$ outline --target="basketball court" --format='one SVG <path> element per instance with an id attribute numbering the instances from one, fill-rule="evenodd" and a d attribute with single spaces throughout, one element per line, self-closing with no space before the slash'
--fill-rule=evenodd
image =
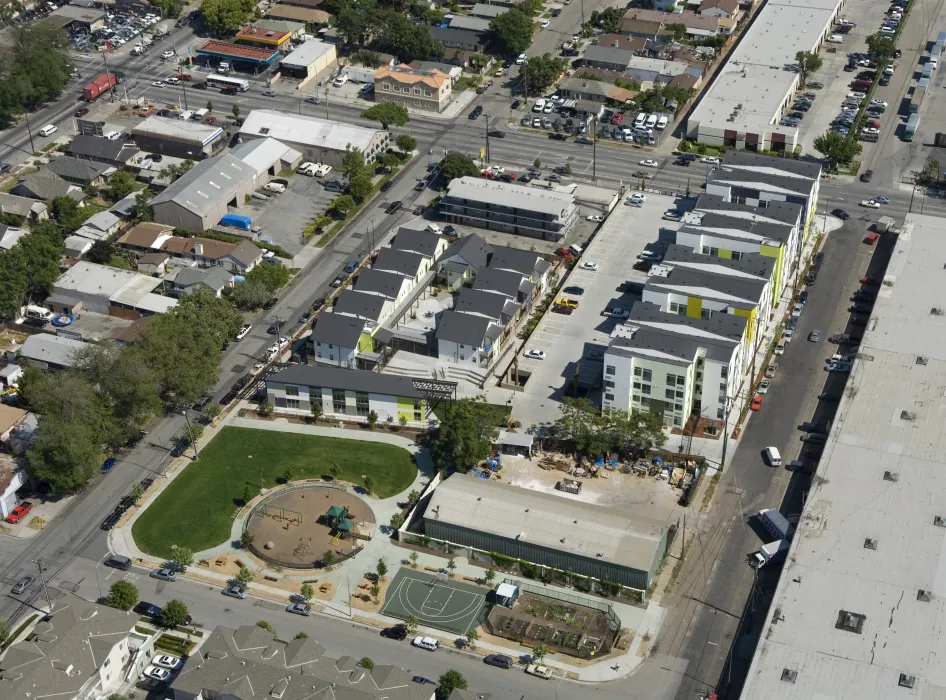
<path id="1" fill-rule="evenodd" d="M 381 614 L 403 620 L 411 616 L 416 617 L 420 624 L 463 636 L 470 630 L 485 622 L 489 607 L 486 600 L 487 589 L 468 583 L 448 580 L 446 575 L 424 573 L 401 568 L 387 589 L 385 604 L 380 610 Z"/>

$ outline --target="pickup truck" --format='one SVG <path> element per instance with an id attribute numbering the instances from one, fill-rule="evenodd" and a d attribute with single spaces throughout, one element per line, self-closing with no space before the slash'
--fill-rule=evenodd
<path id="1" fill-rule="evenodd" d="M 603 312 L 605 316 L 612 318 L 620 319 L 624 319 L 629 317 L 629 310 L 621 307 L 616 306 L 614 307 L 607 307 Z"/>

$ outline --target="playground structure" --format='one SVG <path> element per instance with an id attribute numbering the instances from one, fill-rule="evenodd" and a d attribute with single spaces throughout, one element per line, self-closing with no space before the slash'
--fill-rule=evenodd
<path id="1" fill-rule="evenodd" d="M 313 569 L 327 565 L 326 553 L 331 552 L 331 563 L 339 563 L 355 555 L 361 548 L 358 539 L 371 539 L 376 525 L 376 519 L 369 505 L 356 495 L 341 487 L 317 482 L 286 486 L 276 489 L 253 508 L 245 523 L 245 530 L 254 538 L 250 550 L 263 561 L 282 568 Z"/>

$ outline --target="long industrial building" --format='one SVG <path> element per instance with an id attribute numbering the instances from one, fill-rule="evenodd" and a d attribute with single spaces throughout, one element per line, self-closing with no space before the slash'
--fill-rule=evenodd
<path id="1" fill-rule="evenodd" d="M 585 576 L 617 583 L 639 590 L 647 589 L 654 578 L 667 547 L 669 528 L 662 522 L 647 516 L 631 516 L 618 509 L 588 503 L 565 497 L 455 473 L 436 488 L 424 513 L 424 533 L 429 537 L 486 552 L 490 552 Z"/>
<path id="2" fill-rule="evenodd" d="M 946 605 L 946 430 L 942 429 L 946 406 L 946 303 L 940 283 L 946 254 L 942 218 L 909 214 L 900 233 L 819 466 L 799 520 L 791 549 L 762 630 L 741 697 L 747 700 L 831 699 L 882 700 L 946 698 Z"/>
<path id="3" fill-rule="evenodd" d="M 688 119 L 686 130 L 687 138 L 711 145 L 750 150 L 792 151 L 798 143 L 798 128 L 778 125 L 785 109 L 790 107 L 800 76 L 792 67 L 799 51 L 818 51 L 830 32 L 844 0 L 770 0 L 760 11 Z"/>

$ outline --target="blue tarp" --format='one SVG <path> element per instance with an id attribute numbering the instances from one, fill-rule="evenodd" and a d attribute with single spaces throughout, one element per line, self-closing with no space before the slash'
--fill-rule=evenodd
<path id="1" fill-rule="evenodd" d="M 251 217 L 235 214 L 227 214 L 222 217 L 220 224 L 230 226 L 246 230 L 250 230 L 252 223 Z"/>

